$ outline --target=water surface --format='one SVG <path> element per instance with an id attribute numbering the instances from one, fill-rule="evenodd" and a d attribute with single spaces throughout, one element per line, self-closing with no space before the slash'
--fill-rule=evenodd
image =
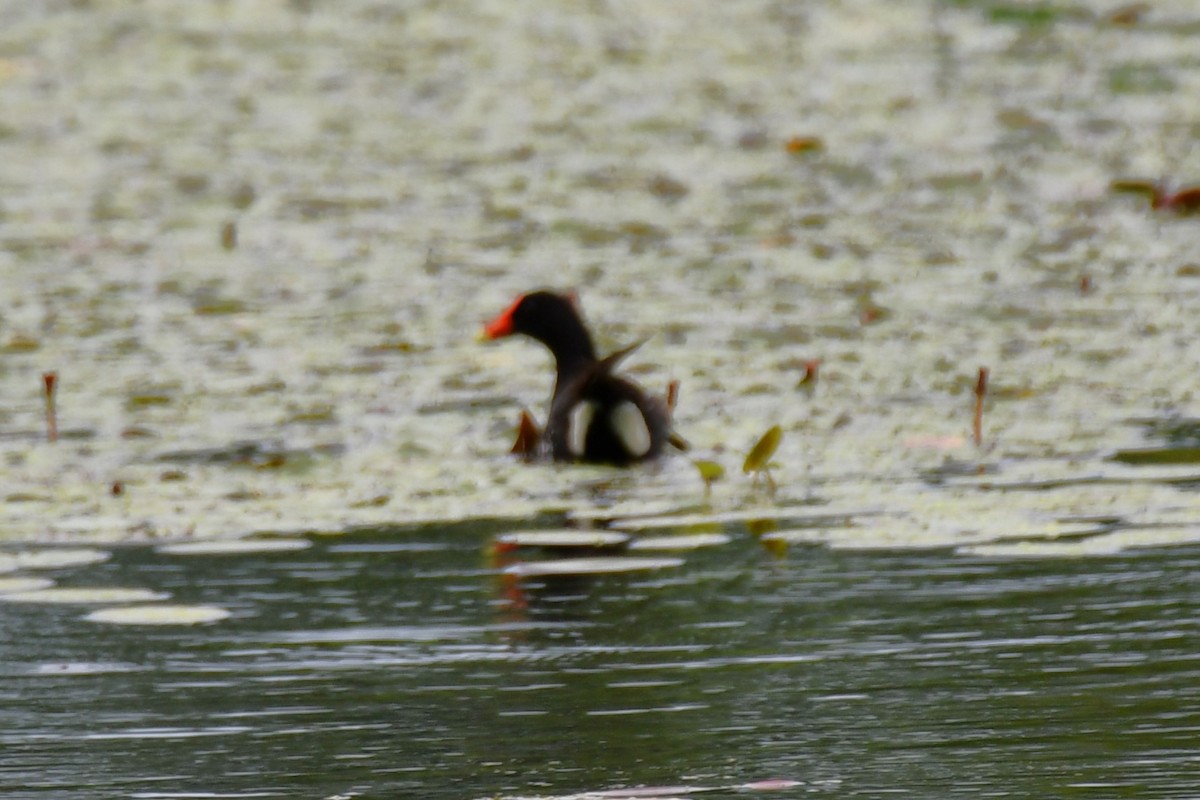
<path id="1" fill-rule="evenodd" d="M 554 3 L 352 2 L 0 3 L 0 578 L 1 778 L 12 796 L 542 797 L 629 785 L 733 787 L 776 776 L 801 782 L 789 794 L 1172 797 L 1196 795 L 1195 547 L 1200 535 L 1196 218 L 1154 211 L 1145 198 L 1112 190 L 1118 179 L 1187 185 L 1200 179 L 1200 17 L 1190 1 L 1113 14 L 1113 3 L 891 2 Z M 516 465 L 506 455 L 521 408 L 543 415 L 553 376 L 545 353 L 529 342 L 474 343 L 474 331 L 521 292 L 541 285 L 577 289 L 602 351 L 646 340 L 627 367 L 651 392 L 681 382 L 677 422 L 695 457 L 720 463 L 727 477 L 708 488 L 687 456 L 635 473 Z M 590 523 L 633 533 L 726 532 L 731 542 L 682 554 L 683 566 L 534 587 L 515 582 L 490 544 L 495 533 Z M 740 471 L 747 449 L 773 424 L 783 431 L 772 496 Z M 306 548 L 220 555 L 155 548 L 268 535 L 306 541 Z M 56 372 L 59 441 L 48 443 L 41 386 Z M 980 443 L 971 438 L 978 368 L 991 370 Z"/>
<path id="2" fill-rule="evenodd" d="M 172 594 L 171 602 L 215 604 L 233 612 L 229 620 L 195 628 L 108 625 L 84 619 L 91 607 L 0 602 L 4 689 L 1 769 L 11 797 L 167 797 L 540 796 L 641 785 L 730 786 L 774 777 L 800 782 L 783 795 L 1181 797 L 1200 790 L 1194 741 L 1200 730 L 1197 575 L 1200 556 L 1193 548 L 1070 561 L 975 559 L 938 551 L 848 552 L 811 547 L 771 556 L 741 526 L 730 526 L 731 544 L 688 553 L 684 567 L 655 573 L 514 586 L 485 552 L 500 524 L 371 531 L 317 540 L 305 551 L 232 556 L 173 556 L 142 547 L 118 548 L 105 563 L 54 572 L 62 585 L 145 587 Z"/>

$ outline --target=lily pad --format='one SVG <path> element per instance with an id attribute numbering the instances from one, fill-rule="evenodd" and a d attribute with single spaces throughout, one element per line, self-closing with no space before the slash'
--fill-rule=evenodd
<path id="1" fill-rule="evenodd" d="M 684 551 L 728 544 L 731 540 L 730 536 L 720 533 L 698 533 L 687 535 L 670 535 L 639 538 L 630 544 L 629 549 L 641 551 Z"/>
<path id="2" fill-rule="evenodd" d="M 11 602 L 58 604 L 100 604 L 149 602 L 167 599 L 170 594 L 145 589 L 106 587 L 60 587 L 8 593 L 0 596 L 0 600 Z"/>
<path id="3" fill-rule="evenodd" d="M 505 533 L 497 536 L 495 540 L 497 545 L 503 548 L 534 547 L 553 549 L 618 549 L 628 544 L 631 537 L 627 534 L 608 531 L 557 530 L 559 531 L 529 531 Z"/>
<path id="4" fill-rule="evenodd" d="M 1134 465 L 1191 465 L 1200 464 L 1200 447 L 1194 446 L 1168 446 L 1164 447 L 1119 450 L 1111 456 L 1112 460 L 1125 464 Z"/>
<path id="5" fill-rule="evenodd" d="M 0 554 L 0 572 L 7 572 L 16 569 L 55 569 L 79 566 L 103 562 L 111 557 L 110 552 L 88 548 L 73 548 L 67 549 L 51 548 L 43 550 L 22 551 L 14 553 Z"/>
<path id="6" fill-rule="evenodd" d="M 763 519 L 771 519 L 781 521 L 798 521 L 811 520 L 814 524 L 825 521 L 841 520 L 852 515 L 873 513 L 864 509 L 856 512 L 847 511 L 842 513 L 824 508 L 815 514 L 813 506 L 797 507 L 765 507 L 754 509 L 744 509 L 726 512 L 673 514 L 614 520 L 610 527 L 622 530 L 636 531 L 669 528 L 689 528 L 739 523 Z"/>
<path id="7" fill-rule="evenodd" d="M 1090 537 L 1057 541 L 1049 540 L 986 543 L 958 548 L 958 552 L 970 555 L 992 557 L 1078 557 L 1112 555 L 1131 549 L 1189 544 L 1200 541 L 1200 525 L 1120 529 Z"/>
<path id="8" fill-rule="evenodd" d="M 763 534 L 760 540 L 765 543 L 778 543 L 787 545 L 798 544 L 814 544 L 828 541 L 828 534 L 821 528 L 800 528 L 774 531 Z"/>
<path id="9" fill-rule="evenodd" d="M 694 510 L 695 506 L 682 507 L 678 502 L 661 500 L 643 500 L 630 498 L 614 504 L 601 507 L 589 507 L 570 510 L 567 515 L 570 520 L 582 523 L 593 523 L 598 521 L 645 518 L 685 513 L 689 510 Z"/>
<path id="10" fill-rule="evenodd" d="M 683 559 L 672 557 L 655 558 L 609 557 L 598 557 L 594 558 L 573 558 L 521 563 L 510 566 L 504 570 L 504 574 L 522 578 L 534 577 L 615 574 L 658 570 L 679 567 L 684 563 Z"/>
<path id="11" fill-rule="evenodd" d="M 751 449 L 745 459 L 743 466 L 743 473 L 748 474 L 762 472 L 766 472 L 769 466 L 768 462 L 777 450 L 782 438 L 782 427 L 777 424 L 768 429 Z"/>
<path id="12" fill-rule="evenodd" d="M 36 591 L 48 588 L 55 584 L 52 580 L 44 578 L 13 576 L 0 578 L 0 595 Z"/>
<path id="13" fill-rule="evenodd" d="M 712 483 L 722 479 L 725 475 L 725 469 L 720 463 L 710 460 L 705 460 L 696 460 L 692 462 L 706 486 L 711 486 Z"/>
<path id="14" fill-rule="evenodd" d="M 156 548 L 156 553 L 173 555 L 236 555 L 252 553 L 283 552 L 299 551 L 311 547 L 311 541 L 304 539 L 295 539 L 277 538 L 275 539 L 252 539 L 210 540 L 164 544 Z"/>
<path id="15" fill-rule="evenodd" d="M 228 610 L 214 606 L 194 605 L 196 606 L 159 604 L 153 605 L 121 606 L 96 610 L 86 615 L 88 621 L 128 625 L 190 625 L 217 622 L 228 618 L 231 614 Z"/>

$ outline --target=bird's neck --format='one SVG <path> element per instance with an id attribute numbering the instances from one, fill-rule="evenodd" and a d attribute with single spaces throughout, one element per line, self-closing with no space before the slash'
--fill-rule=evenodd
<path id="1" fill-rule="evenodd" d="M 594 347 L 589 334 L 582 324 L 577 323 L 563 331 L 553 344 L 547 343 L 556 361 L 556 391 L 595 365 L 597 360 Z"/>

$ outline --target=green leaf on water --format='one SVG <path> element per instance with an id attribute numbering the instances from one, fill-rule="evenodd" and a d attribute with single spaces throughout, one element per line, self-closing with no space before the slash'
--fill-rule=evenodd
<path id="1" fill-rule="evenodd" d="M 155 604 L 103 608 L 92 612 L 85 617 L 87 621 L 129 625 L 192 625 L 216 622 L 227 619 L 232 613 L 222 607 L 198 605 L 193 606 L 181 605 Z"/>
<path id="2" fill-rule="evenodd" d="M 725 475 L 725 468 L 720 464 L 716 462 L 708 460 L 696 460 L 693 463 L 706 485 L 710 485 L 714 482 L 722 479 Z"/>
<path id="3" fill-rule="evenodd" d="M 1130 465 L 1200 464 L 1200 447 L 1190 446 L 1169 447 L 1119 450 L 1111 456 L 1111 460 Z"/>
<path id="4" fill-rule="evenodd" d="M 743 473 L 749 474 L 767 471 L 770 465 L 769 461 L 776 451 L 782 439 L 782 428 L 778 425 L 774 425 L 760 438 L 750 451 L 745 460 L 743 467 Z"/>

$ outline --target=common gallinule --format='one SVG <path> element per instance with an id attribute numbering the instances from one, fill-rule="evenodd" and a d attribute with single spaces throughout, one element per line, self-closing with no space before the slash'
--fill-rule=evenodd
<path id="1" fill-rule="evenodd" d="M 546 426 L 537 446 L 556 460 L 626 465 L 659 457 L 668 441 L 684 448 L 683 440 L 671 433 L 671 413 L 665 401 L 649 395 L 633 381 L 614 374 L 615 366 L 639 345 L 635 344 L 598 360 L 591 337 L 572 296 L 542 290 L 523 295 L 484 328 L 482 338 L 495 339 L 521 333 L 544 343 L 555 356 L 557 375 Z M 522 439 L 530 435 L 531 422 L 526 415 L 522 424 Z"/>

